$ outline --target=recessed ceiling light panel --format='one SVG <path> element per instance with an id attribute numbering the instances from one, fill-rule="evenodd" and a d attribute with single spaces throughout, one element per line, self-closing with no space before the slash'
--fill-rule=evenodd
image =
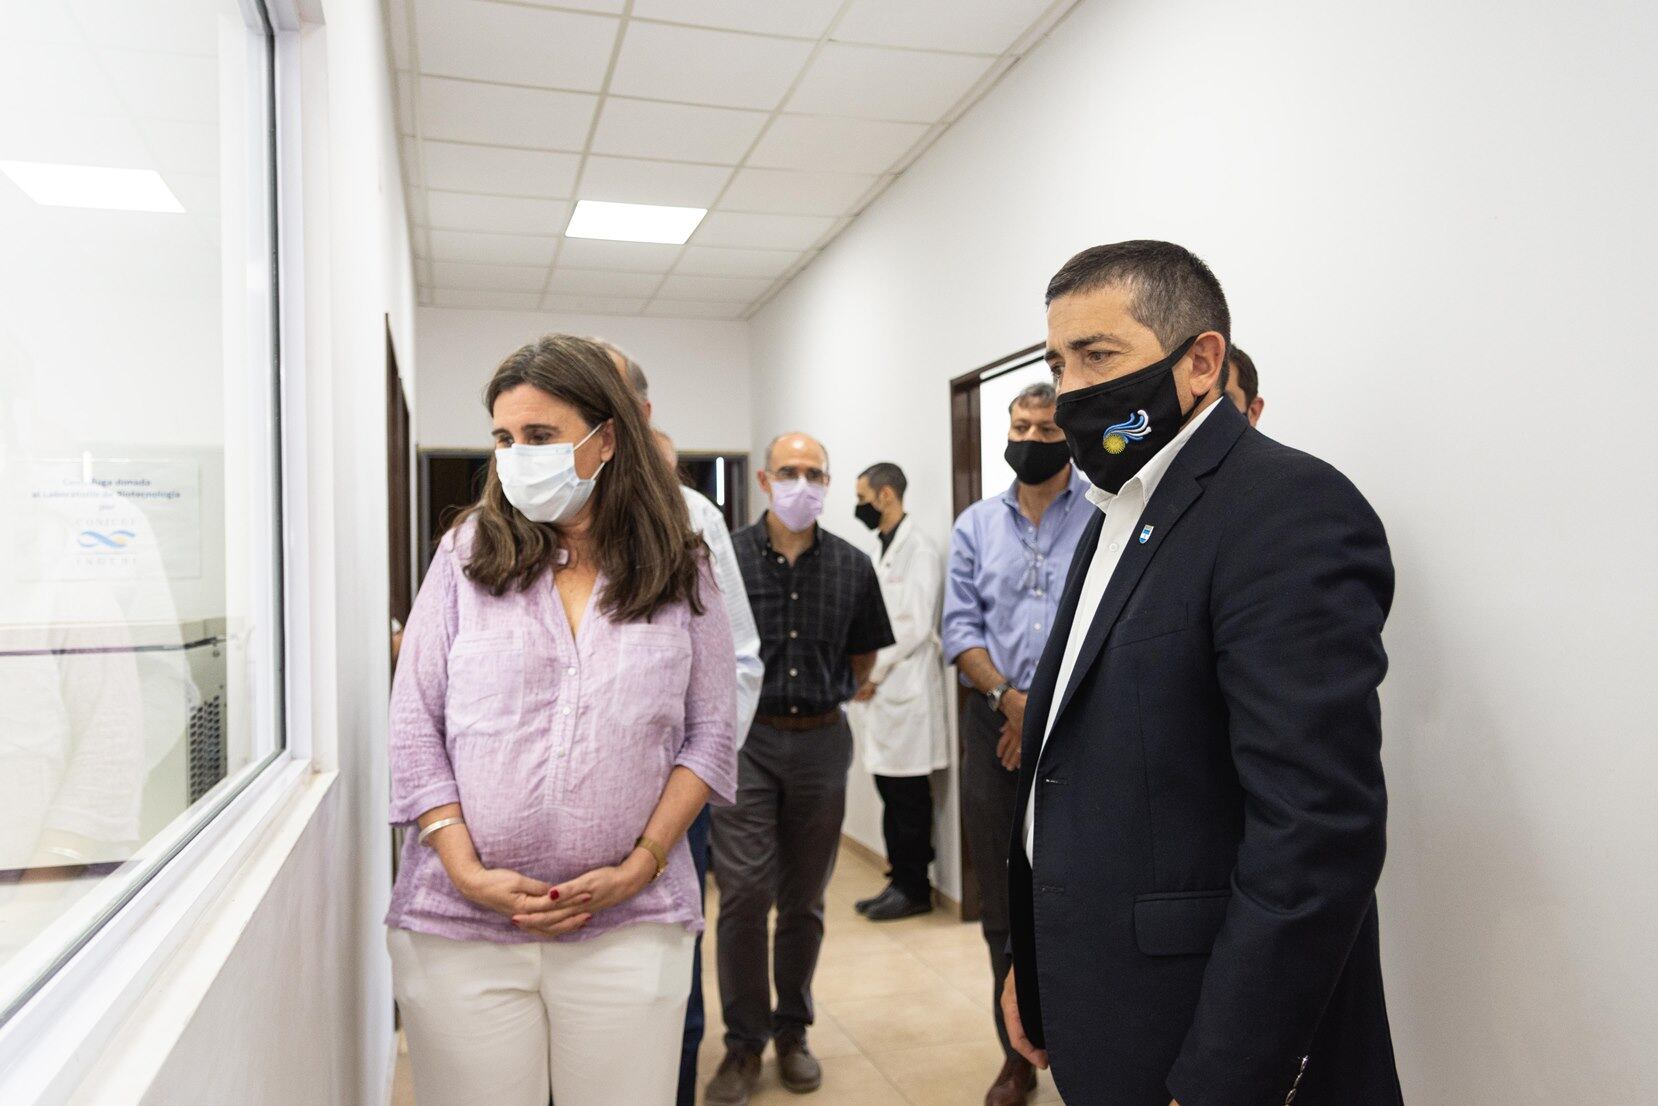
<path id="1" fill-rule="evenodd" d="M 113 168 L 34 162 L 0 161 L 0 170 L 34 201 L 44 206 L 173 213 L 181 213 L 185 210 L 159 174 L 153 170 Z"/>
<path id="2" fill-rule="evenodd" d="M 707 213 L 707 209 L 585 200 L 580 200 L 565 231 L 566 237 L 682 245 L 691 235 Z"/>

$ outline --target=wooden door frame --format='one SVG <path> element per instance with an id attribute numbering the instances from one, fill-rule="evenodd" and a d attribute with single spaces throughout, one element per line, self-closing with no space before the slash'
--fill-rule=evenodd
<path id="1" fill-rule="evenodd" d="M 414 481 L 415 473 L 412 417 L 403 383 L 388 316 L 385 321 L 385 340 L 387 419 L 388 536 L 389 596 L 392 617 L 405 624 L 414 599 Z"/>
<path id="2" fill-rule="evenodd" d="M 950 398 L 952 453 L 952 518 L 956 517 L 984 496 L 983 482 L 980 389 L 986 382 L 1041 360 L 1047 346 L 1039 342 L 953 378 L 950 382 Z M 961 885 L 960 916 L 963 921 L 977 921 L 982 914 L 982 899 L 970 849 L 965 845 L 968 839 L 965 807 L 958 803 L 958 840 L 961 844 Z M 957 730 L 958 764 L 964 764 L 965 748 L 958 719 L 964 716 L 969 696 L 977 693 L 957 681 L 958 726 Z"/>

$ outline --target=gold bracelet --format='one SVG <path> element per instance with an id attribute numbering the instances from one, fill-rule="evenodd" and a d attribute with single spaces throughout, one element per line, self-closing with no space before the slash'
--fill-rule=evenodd
<path id="1" fill-rule="evenodd" d="M 660 844 L 642 834 L 635 842 L 635 848 L 644 848 L 653 858 L 656 870 L 649 882 L 653 883 L 661 876 L 668 866 L 668 857 L 667 852 Z"/>

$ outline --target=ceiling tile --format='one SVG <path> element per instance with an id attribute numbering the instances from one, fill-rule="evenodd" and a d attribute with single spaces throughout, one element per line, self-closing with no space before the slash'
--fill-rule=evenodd
<path id="1" fill-rule="evenodd" d="M 158 121 L 145 121 L 141 127 L 158 169 L 217 176 L 221 171 L 218 127 L 211 124 Z"/>
<path id="2" fill-rule="evenodd" d="M 414 116 L 415 96 L 413 75 L 400 72 L 396 75 L 395 103 L 398 131 L 400 135 L 413 135 L 416 130 Z"/>
<path id="3" fill-rule="evenodd" d="M 128 113 L 111 80 L 100 71 L 97 53 L 80 43 L 34 44 L 0 35 L 0 105 L 6 105 L 8 116 L 23 115 L 11 105 L 28 105 L 31 114 L 37 110 L 68 116 L 123 116 Z M 7 16 L 8 22 L 12 6 L 8 4 Z"/>
<path id="4" fill-rule="evenodd" d="M 424 287 L 432 285 L 431 263 L 423 259 L 417 259 L 414 263 L 414 270 L 417 282 Z"/>
<path id="5" fill-rule="evenodd" d="M 602 13 L 619 14 L 626 9 L 626 0 L 523 0 L 523 2 L 537 6 L 559 8 L 570 8 Z"/>
<path id="6" fill-rule="evenodd" d="M 832 36 L 838 41 L 869 42 L 925 49 L 970 51 L 991 54 L 1002 54 L 1046 11 L 1052 0 L 854 0 Z"/>
<path id="7" fill-rule="evenodd" d="M 542 149 L 581 151 L 599 98 L 588 94 L 508 87 L 422 76 L 418 83 L 421 133 L 422 137 Z"/>
<path id="8" fill-rule="evenodd" d="M 555 293 L 549 293 L 541 299 L 540 307 L 544 311 L 560 312 L 576 314 L 599 314 L 636 315 L 641 313 L 646 301 L 642 298 L 623 298 Z"/>
<path id="9" fill-rule="evenodd" d="M 712 204 L 731 175 L 729 167 L 592 156 L 588 158 L 578 189 L 578 197 L 618 202 L 698 207 L 708 207 Z"/>
<path id="10" fill-rule="evenodd" d="M 410 186 L 419 187 L 423 185 L 420 161 L 421 144 L 412 136 L 399 136 L 398 144 L 404 179 Z"/>
<path id="11" fill-rule="evenodd" d="M 534 310 L 539 306 L 540 297 L 538 293 L 528 292 L 495 291 L 468 289 L 436 289 L 431 294 L 432 301 L 436 306 L 453 307 L 513 309 L 518 310 Z"/>
<path id="12" fill-rule="evenodd" d="M 428 187 L 460 192 L 489 192 L 512 195 L 554 197 L 567 196 L 573 188 L 579 157 L 573 154 L 509 149 L 428 141 L 423 143 L 424 179 Z"/>
<path id="13" fill-rule="evenodd" d="M 0 149 L 6 159 L 71 164 L 88 164 L 135 168 L 156 168 L 139 128 L 127 119 L 116 116 L 61 115 L 30 111 L 23 113 L 0 113 Z"/>
<path id="14" fill-rule="evenodd" d="M 695 245 L 744 247 L 750 248 L 803 249 L 811 247 L 836 221 L 826 217 L 730 213 L 717 211 L 709 214 L 693 236 L 692 241 Z"/>
<path id="15" fill-rule="evenodd" d="M 566 269 L 561 263 L 546 287 L 549 292 L 571 293 L 590 295 L 635 296 L 644 297 L 650 295 L 662 279 L 658 274 L 631 272 L 610 272 L 590 270 Z"/>
<path id="16" fill-rule="evenodd" d="M 740 319 L 750 306 L 750 302 L 685 301 L 656 299 L 643 312 L 646 316 L 661 317 Z"/>
<path id="17" fill-rule="evenodd" d="M 811 64 L 785 106 L 791 112 L 930 122 L 942 118 L 989 68 L 993 59 L 963 55 L 928 53 L 879 47 L 852 46 L 831 43 L 825 46 Z"/>
<path id="18" fill-rule="evenodd" d="M 829 215 L 847 214 L 880 178 L 872 174 L 814 173 L 785 170 L 744 168 L 739 170 L 719 203 L 722 210 L 774 213 Z"/>
<path id="19" fill-rule="evenodd" d="M 764 125 L 768 116 L 761 112 L 653 102 L 612 97 L 606 97 L 592 144 L 592 152 L 734 165 L 741 161 Z"/>
<path id="20" fill-rule="evenodd" d="M 435 229 L 430 232 L 431 256 L 434 260 L 473 262 L 495 265 L 525 265 L 545 267 L 551 264 L 557 241 L 556 237 L 513 234 L 491 234 Z"/>
<path id="21" fill-rule="evenodd" d="M 701 246 L 687 246 L 675 269 L 676 273 L 708 275 L 760 277 L 773 278 L 780 275 L 801 258 L 802 254 L 796 251 L 739 249 Z"/>
<path id="22" fill-rule="evenodd" d="M 401 71 L 412 68 L 410 45 L 411 38 L 408 14 L 409 0 L 388 0 L 387 13 L 388 36 L 390 40 L 394 69 Z"/>
<path id="23" fill-rule="evenodd" d="M 771 110 L 779 103 L 812 50 L 812 43 L 649 23 L 629 24 L 610 86 L 613 93 L 687 102 Z"/>
<path id="24" fill-rule="evenodd" d="M 45 4 L 25 3 L 9 5 L 6 14 L 6 27 L 9 38 L 18 43 L 80 43 L 85 38 L 66 4 Z"/>
<path id="25" fill-rule="evenodd" d="M 517 197 L 479 195 L 432 190 L 427 193 L 428 222 L 434 228 L 510 234 L 560 234 L 567 222 L 570 206 L 566 201 Z"/>
<path id="26" fill-rule="evenodd" d="M 649 18 L 765 34 L 802 36 L 817 39 L 826 30 L 843 0 L 697 0 L 693 5 L 681 0 L 635 0 L 632 14 L 636 18 Z"/>
<path id="27" fill-rule="evenodd" d="M 219 118 L 219 83 L 218 64 L 216 59 L 111 49 L 99 51 L 99 65 L 115 85 L 133 116 L 144 118 L 216 124 Z"/>
<path id="28" fill-rule="evenodd" d="M 772 278 L 756 277 L 732 277 L 682 274 L 675 272 L 662 283 L 659 294 L 670 299 L 728 301 L 750 301 L 767 290 L 773 282 Z"/>
<path id="29" fill-rule="evenodd" d="M 749 159 L 750 164 L 760 167 L 876 173 L 884 172 L 913 147 L 929 128 L 925 124 L 886 122 L 805 116 L 783 115 L 775 119 Z"/>
<path id="30" fill-rule="evenodd" d="M 218 0 L 71 0 L 68 6 L 85 32 L 87 41 L 98 44 L 133 49 L 195 54 L 210 58 L 216 57 L 219 49 L 219 20 L 226 7 Z M 17 8 L 58 6 L 51 4 L 18 4 Z M 7 13 L 7 31 L 15 17 Z"/>
<path id="31" fill-rule="evenodd" d="M 510 291 L 540 291 L 546 278 L 546 267 L 481 265 L 477 264 L 439 261 L 432 264 L 434 285 L 444 288 Z"/>
<path id="32" fill-rule="evenodd" d="M 571 269 L 597 269 L 628 272 L 665 273 L 672 268 L 683 247 L 673 245 L 646 243 L 620 242 L 586 239 L 566 239 L 560 252 L 558 262 L 561 271 Z"/>
<path id="33" fill-rule="evenodd" d="M 599 91 L 621 21 L 611 17 L 550 10 L 483 0 L 416 0 L 419 63 L 424 73 L 516 84 L 588 91 Z"/>

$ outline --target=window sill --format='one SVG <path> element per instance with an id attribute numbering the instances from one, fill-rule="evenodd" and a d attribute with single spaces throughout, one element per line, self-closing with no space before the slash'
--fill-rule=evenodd
<path id="1" fill-rule="evenodd" d="M 317 773 L 310 762 L 285 756 L 271 763 L 157 873 L 0 1029 L 0 1103 L 63 1102 L 84 1079 L 173 956 L 195 936 L 210 906 L 263 855 L 277 860 L 286 855 L 337 778 L 337 773 Z M 148 1057 L 157 1066 L 165 1054 Z"/>

